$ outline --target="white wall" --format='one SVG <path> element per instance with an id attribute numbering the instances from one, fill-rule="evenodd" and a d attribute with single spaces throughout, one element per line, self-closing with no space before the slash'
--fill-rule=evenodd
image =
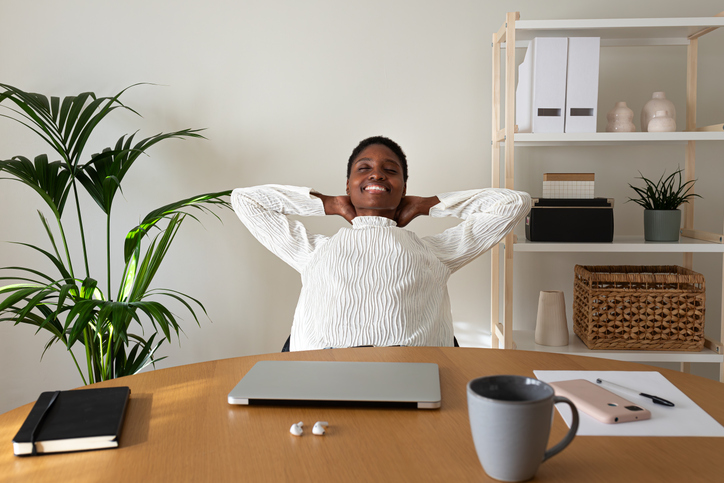
<path id="1" fill-rule="evenodd" d="M 656 1 L 612 0 L 605 2 L 474 0 L 337 2 L 333 0 L 281 1 L 219 0 L 193 1 L 0 0 L 0 82 L 60 97 L 89 90 L 108 96 L 137 81 L 164 85 L 136 87 L 124 95 L 125 102 L 144 115 L 139 119 L 127 113 L 116 114 L 93 141 L 95 150 L 115 142 L 120 135 L 140 129 L 140 136 L 189 127 L 205 127 L 207 139 L 161 144 L 135 166 L 117 203 L 113 232 L 114 249 L 120 249 L 124 234 L 147 212 L 163 204 L 198 193 L 270 182 L 309 185 L 332 195 L 343 191 L 346 159 L 358 140 L 377 134 L 389 135 L 403 146 L 410 160 L 409 193 L 425 194 L 490 185 L 490 38 L 503 22 L 505 11 L 519 10 L 524 19 L 671 16 L 707 16 L 720 12 L 722 3 L 712 0 L 664 5 Z M 222 214 L 223 224 L 206 217 L 203 227 L 189 223 L 182 230 L 157 278 L 157 286 L 175 288 L 201 299 L 210 314 L 199 327 L 186 317 L 182 339 L 161 349 L 168 357 L 159 367 L 280 350 L 289 330 L 300 285 L 299 275 L 260 246 L 230 212 Z M 595 171 L 598 195 L 616 197 L 616 233 L 641 233 L 641 209 L 624 202 L 638 169 L 652 177 L 683 162 L 683 147 L 516 150 L 519 187 L 540 195 L 542 173 L 549 171 Z M 662 90 L 678 105 L 678 126 L 684 126 L 685 49 L 631 49 L 605 50 L 602 55 L 599 130 L 605 127 L 605 114 L 617 100 L 626 100 L 637 113 L 653 91 Z M 0 325 L 0 413 L 35 399 L 41 390 L 72 388 L 82 383 L 63 347 L 53 346 L 39 362 L 47 336 L 5 322 Z M 649 258 L 520 254 L 516 262 L 516 327 L 533 328 L 538 290 L 563 288 L 571 301 L 574 263 L 648 263 Z M 474 345 L 489 322 L 489 259 L 487 254 L 453 277 L 449 286 L 461 342 Z M 0 184 L 0 239 L 46 244 L 35 210 L 42 208 L 34 195 L 18 183 L 3 180 Z M 723 32 L 715 32 L 700 43 L 700 125 L 722 122 Z M 703 144 L 696 150 L 700 192 L 710 193 L 698 213 L 702 230 L 722 230 L 721 146 Z M 0 119 L 0 157 L 34 156 L 48 150 L 11 121 Z M 698 257 L 694 267 L 706 274 L 710 296 L 708 333 L 718 337 L 721 257 Z M 91 217 L 93 272 L 103 271 L 103 219 L 86 199 L 85 215 Z M 0 266 L 38 266 L 38 258 L 19 246 L 0 244 Z M 311 228 L 330 234 L 345 223 L 340 219 L 310 219 Z M 410 227 L 424 234 L 450 226 L 441 220 L 416 220 Z M 714 378 L 713 366 L 696 369 Z M 119 254 L 113 269 L 118 277 Z"/>

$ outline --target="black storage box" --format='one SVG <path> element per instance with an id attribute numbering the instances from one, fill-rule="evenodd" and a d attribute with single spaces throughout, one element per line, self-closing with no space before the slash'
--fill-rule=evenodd
<path id="1" fill-rule="evenodd" d="M 613 211 L 613 199 L 601 198 L 576 199 L 534 198 L 532 208 L 526 219 L 526 237 L 529 241 L 540 242 L 612 242 L 614 230 Z"/>

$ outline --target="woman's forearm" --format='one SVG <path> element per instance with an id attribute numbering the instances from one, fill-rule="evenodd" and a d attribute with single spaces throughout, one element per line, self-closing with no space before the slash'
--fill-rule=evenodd
<path id="1" fill-rule="evenodd" d="M 279 185 L 266 185 L 236 189 L 232 193 L 231 202 L 239 218 L 257 240 L 291 266 L 301 272 L 319 243 L 327 238 L 321 235 L 309 234 L 301 221 L 292 219 L 288 215 L 307 216 L 320 216 L 324 214 L 322 204 L 317 197 L 310 196 L 309 188 Z"/>
<path id="2" fill-rule="evenodd" d="M 337 215 L 341 216 L 351 223 L 352 221 L 357 215 L 354 207 L 351 203 L 349 196 L 333 196 L 325 195 L 315 191 L 311 191 L 310 194 L 321 199 L 324 209 L 326 215 Z"/>

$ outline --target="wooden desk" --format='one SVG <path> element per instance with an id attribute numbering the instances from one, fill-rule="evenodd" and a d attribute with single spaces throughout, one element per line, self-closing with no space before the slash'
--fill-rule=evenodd
<path id="1" fill-rule="evenodd" d="M 129 385 L 132 392 L 119 449 L 20 458 L 13 456 L 11 440 L 32 406 L 28 404 L 0 416 L 0 478 L 16 481 L 129 481 L 384 481 L 399 482 L 488 480 L 477 458 L 467 422 L 466 383 L 474 377 L 503 373 L 533 376 L 533 370 L 658 370 L 722 424 L 724 420 L 724 384 L 695 376 L 633 363 L 550 353 L 457 348 L 362 348 L 265 355 L 228 359 L 158 370 L 98 384 L 98 386 Z M 439 410 L 255 407 L 230 406 L 226 400 L 227 394 L 256 361 L 266 359 L 434 362 L 440 366 L 442 406 Z M 724 438 L 588 437 L 577 437 L 565 451 L 541 466 L 535 480 L 586 482 L 609 481 L 720 481 Z M 559 441 L 568 428 L 556 413 L 550 440 Z M 318 419 L 330 422 L 326 436 L 312 436 L 311 427 Z M 305 422 L 305 434 L 300 438 L 288 434 L 292 422 Z"/>

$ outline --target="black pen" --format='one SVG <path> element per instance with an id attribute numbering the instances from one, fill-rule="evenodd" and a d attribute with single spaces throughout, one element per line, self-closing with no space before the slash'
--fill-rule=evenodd
<path id="1" fill-rule="evenodd" d="M 631 392 L 643 397 L 649 398 L 656 404 L 671 407 L 676 406 L 672 402 L 657 396 L 652 395 L 640 392 L 633 389 L 628 388 L 615 383 L 607 381 L 597 378 L 596 381 L 599 384 L 605 384 L 613 386 L 623 390 Z"/>

